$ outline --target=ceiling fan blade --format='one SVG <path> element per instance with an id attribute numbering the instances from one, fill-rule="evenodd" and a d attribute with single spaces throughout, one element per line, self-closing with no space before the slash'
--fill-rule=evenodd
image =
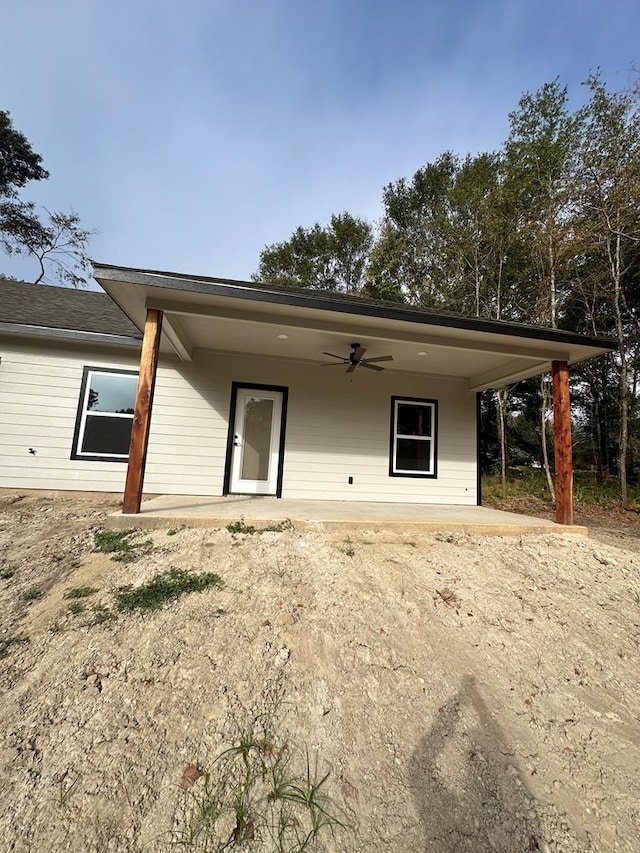
<path id="1" fill-rule="evenodd" d="M 344 362 L 348 361 L 342 356 L 338 355 L 328 352 L 322 352 L 322 354 L 339 359 L 343 362 Z"/>
<path id="2" fill-rule="evenodd" d="M 369 358 L 365 360 L 368 363 L 372 363 L 386 361 L 392 361 L 394 356 L 388 355 L 385 356 Z"/>
<path id="3" fill-rule="evenodd" d="M 346 371 L 346 373 L 353 373 L 358 365 L 358 363 L 356 362 L 350 364 Z"/>
<path id="4" fill-rule="evenodd" d="M 340 361 L 342 362 L 321 363 L 320 367 L 321 366 L 342 366 L 346 363 L 348 363 L 344 360 Z"/>
<path id="5" fill-rule="evenodd" d="M 360 366 L 364 367 L 371 370 L 378 371 L 382 371 L 385 369 L 374 364 L 369 363 L 369 361 L 361 361 Z"/>
<path id="6" fill-rule="evenodd" d="M 360 361 L 367 349 L 360 346 L 355 349 L 351 355 L 351 361 L 356 363 Z"/>

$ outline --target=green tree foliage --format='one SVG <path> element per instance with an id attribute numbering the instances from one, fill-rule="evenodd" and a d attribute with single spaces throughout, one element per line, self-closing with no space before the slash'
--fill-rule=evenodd
<path id="1" fill-rule="evenodd" d="M 593 335 L 613 336 L 618 340 L 618 352 L 573 368 L 572 390 L 576 416 L 576 463 L 594 469 L 600 479 L 619 475 L 623 505 L 627 503 L 627 482 L 639 482 L 640 450 L 640 85 L 618 92 L 609 91 L 597 73 L 586 80 L 587 101 L 580 109 L 571 109 L 568 90 L 556 79 L 523 96 L 509 116 L 509 135 L 499 151 L 460 156 L 448 150 L 407 177 L 389 183 L 382 192 L 382 216 L 372 242 L 370 229 L 358 255 L 358 284 L 346 286 L 336 271 L 339 242 L 332 242 L 332 229 L 298 229 L 289 241 L 264 249 L 259 277 L 300 286 L 323 287 L 470 315 L 545 325 Z M 520 383 L 483 402 L 483 416 L 488 431 L 483 442 L 491 465 L 501 464 L 505 474 L 510 461 L 550 466 L 549 381 L 545 379 Z"/>
<path id="2" fill-rule="evenodd" d="M 259 270 L 253 277 L 255 281 L 264 281 L 283 286 L 338 291 L 350 294 L 362 293 L 366 266 L 373 239 L 371 224 L 346 213 L 332 215 L 330 225 L 323 227 L 317 223 L 310 229 L 299 227 L 286 242 L 269 245 L 261 252 Z"/>
<path id="3" fill-rule="evenodd" d="M 520 288 L 516 225 L 512 212 L 513 202 L 505 174 L 504 159 L 500 154 L 486 153 L 461 159 L 448 151 L 435 161 L 418 170 L 411 181 L 401 179 L 387 186 L 383 193 L 384 213 L 379 237 L 372 251 L 368 286 L 371 291 L 395 292 L 409 303 L 476 316 L 524 318 L 528 313 L 522 303 L 527 293 Z"/>
<path id="4" fill-rule="evenodd" d="M 33 151 L 27 138 L 21 133 L 13 128 L 9 113 L 0 111 L 0 193 L 3 197 L 10 198 L 17 196 L 17 190 L 25 186 L 28 181 L 48 179 L 49 174 L 42 166 L 42 157 Z"/>
<path id="5" fill-rule="evenodd" d="M 46 210 L 38 211 L 34 203 L 21 199 L 20 192 L 28 182 L 46 180 L 50 174 L 42 167 L 42 157 L 33 150 L 26 136 L 14 128 L 8 112 L 0 111 L 0 244 L 5 252 L 10 255 L 16 254 L 30 256 L 35 262 L 37 273 L 34 281 L 39 282 L 51 279 L 58 282 L 75 286 L 85 284 L 91 272 L 87 254 L 88 241 L 93 233 L 83 228 L 77 213 L 50 212 Z"/>
<path id="6" fill-rule="evenodd" d="M 510 133 L 505 146 L 505 165 L 513 198 L 513 214 L 523 250 L 522 257 L 526 278 L 535 289 L 535 301 L 531 307 L 529 320 L 556 327 L 571 275 L 571 252 L 572 224 L 576 193 L 576 158 L 579 140 L 579 122 L 568 111 L 568 91 L 556 81 L 542 86 L 535 94 L 526 94 L 521 98 L 518 108 L 510 114 Z"/>
<path id="7" fill-rule="evenodd" d="M 594 300 L 605 308 L 603 318 L 618 340 L 618 351 L 613 360 L 618 376 L 619 436 L 618 462 L 623 504 L 627 503 L 627 466 L 630 448 L 638 444 L 637 379 L 632 377 L 638 361 L 640 345 L 640 325 L 638 281 L 640 266 L 640 89 L 637 84 L 628 91 L 610 93 L 598 74 L 590 76 L 586 83 L 590 92 L 590 100 L 581 112 L 581 181 L 577 232 L 584 259 L 584 276 L 590 284 L 589 292 Z"/>

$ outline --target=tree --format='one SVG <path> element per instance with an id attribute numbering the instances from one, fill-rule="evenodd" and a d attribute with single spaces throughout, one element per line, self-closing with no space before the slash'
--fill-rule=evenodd
<path id="1" fill-rule="evenodd" d="M 326 228 L 317 223 L 310 229 L 298 227 L 287 241 L 267 246 L 261 251 L 259 268 L 252 278 L 256 281 L 265 281 L 287 287 L 296 287 L 337 291 L 350 294 L 362 293 L 366 266 L 373 239 L 371 224 L 346 213 L 332 215 L 330 223 Z"/>
<path id="2" fill-rule="evenodd" d="M 0 111 L 0 244 L 6 253 L 30 256 L 37 264 L 36 283 L 51 278 L 65 284 L 76 286 L 86 284 L 91 272 L 87 249 L 92 232 L 82 227 L 78 214 L 73 211 L 69 213 L 43 211 L 38 212 L 34 203 L 20 199 L 19 191 L 30 181 L 48 180 L 49 174 L 42 166 L 42 157 L 33 150 L 26 136 L 13 127 L 9 113 Z"/>
<path id="3" fill-rule="evenodd" d="M 568 112 L 568 90 L 556 80 L 543 85 L 536 93 L 523 95 L 517 109 L 510 114 L 510 133 L 505 146 L 505 158 L 509 184 L 514 197 L 513 208 L 526 265 L 523 269 L 523 279 L 531 282 L 535 296 L 529 321 L 557 328 L 569 284 L 573 241 L 573 209 L 575 205 L 576 169 L 580 122 Z M 547 442 L 547 427 L 550 396 L 548 377 L 544 375 L 540 381 L 540 400 L 539 431 L 541 442 L 542 462 L 551 496 L 555 500 L 555 491 L 550 469 Z"/>
<path id="4" fill-rule="evenodd" d="M 28 181 L 48 179 L 49 174 L 42 166 L 42 157 L 33 151 L 27 138 L 21 133 L 13 128 L 9 113 L 0 111 L 0 196 L 11 198 L 16 197 L 18 189 L 24 187 Z"/>
<path id="5" fill-rule="evenodd" d="M 418 170 L 409 183 L 404 177 L 386 186 L 383 191 L 384 213 L 380 235 L 372 251 L 368 279 L 370 292 L 393 294 L 405 301 L 427 307 L 445 307 L 447 302 L 446 287 L 450 283 L 453 273 L 447 248 L 450 224 L 449 197 L 459 165 L 458 158 L 450 152 L 445 152 L 435 161 Z"/>
<path id="6" fill-rule="evenodd" d="M 637 308 L 637 275 L 640 263 L 640 92 L 638 85 L 627 91 L 610 94 L 599 75 L 590 75 L 586 83 L 590 91 L 590 100 L 581 112 L 583 123 L 581 150 L 582 185 L 580 203 L 579 235 L 586 268 L 595 286 L 597 298 L 606 300 L 609 306 L 618 343 L 617 363 L 619 370 L 619 409 L 620 429 L 618 463 L 622 506 L 628 506 L 627 468 L 629 448 L 629 414 L 631 403 L 630 367 L 638 345 L 639 334 Z"/>

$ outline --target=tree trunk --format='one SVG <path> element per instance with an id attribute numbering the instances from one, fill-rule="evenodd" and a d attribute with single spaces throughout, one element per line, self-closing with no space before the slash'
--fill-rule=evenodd
<path id="1" fill-rule="evenodd" d="M 619 461 L 620 501 L 623 508 L 628 508 L 627 464 L 628 442 L 628 421 L 629 399 L 627 354 L 622 313 L 621 258 L 621 237 L 618 233 L 615 238 L 615 251 L 612 259 L 610 254 L 614 286 L 614 310 L 620 360 L 619 383 L 620 432 L 619 445 Z"/>
<path id="2" fill-rule="evenodd" d="M 498 430 L 500 450 L 501 470 L 502 496 L 505 500 L 507 496 L 507 449 L 506 426 L 506 407 L 509 393 L 507 389 L 496 390 Z"/>
<path id="3" fill-rule="evenodd" d="M 548 385 L 545 375 L 541 380 L 541 443 L 544 469 L 550 494 L 553 502 L 555 503 L 555 491 L 553 479 L 549 463 L 547 439 L 547 416 L 549 409 L 549 394 Z"/>

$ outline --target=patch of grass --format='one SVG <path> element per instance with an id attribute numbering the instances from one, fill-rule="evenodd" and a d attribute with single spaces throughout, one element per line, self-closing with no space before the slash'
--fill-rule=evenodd
<path id="1" fill-rule="evenodd" d="M 29 638 L 22 634 L 14 634 L 0 637 L 0 658 L 6 657 L 13 646 L 29 642 Z"/>
<path id="2" fill-rule="evenodd" d="M 39 587 L 32 587 L 22 593 L 21 598 L 23 601 L 28 602 L 34 601 L 42 597 L 43 593 Z"/>
<path id="3" fill-rule="evenodd" d="M 574 470 L 574 498 L 578 502 L 603 506 L 612 506 L 620 501 L 620 486 L 616 478 L 610 477 L 599 482 L 592 471 Z M 507 481 L 507 498 L 519 498 L 534 497 L 551 504 L 550 496 L 545 474 L 542 469 L 519 466 L 511 469 Z M 501 478 L 499 474 L 484 474 L 482 478 L 483 497 L 488 504 L 503 499 Z M 640 490 L 636 487 L 629 485 L 629 500 L 632 505 L 640 502 Z"/>
<path id="4" fill-rule="evenodd" d="M 49 633 L 54 634 L 63 633 L 64 629 L 60 622 L 56 620 L 49 627 Z"/>
<path id="5" fill-rule="evenodd" d="M 17 565 L 10 565 L 0 570 L 0 579 L 5 580 L 12 578 L 16 573 L 18 569 Z"/>
<path id="6" fill-rule="evenodd" d="M 63 595 L 63 599 L 81 599 L 92 595 L 99 591 L 97 588 L 83 586 L 81 587 L 76 587 L 68 588 Z"/>
<path id="7" fill-rule="evenodd" d="M 119 612 L 142 612 L 160 609 L 169 602 L 186 593 L 198 592 L 210 587 L 221 588 L 223 583 L 219 576 L 210 572 L 196 573 L 183 569 L 172 567 L 166 571 L 157 574 L 144 584 L 136 587 L 129 585 L 119 587 L 115 595 L 115 606 Z"/>
<path id="8" fill-rule="evenodd" d="M 91 606 L 91 618 L 88 624 L 91 626 L 103 624 L 116 618 L 116 615 L 105 605 L 96 603 Z"/>
<path id="9" fill-rule="evenodd" d="M 79 615 L 85 611 L 85 604 L 81 601 L 76 600 L 70 603 L 67 608 L 68 613 L 72 615 Z"/>
<path id="10" fill-rule="evenodd" d="M 67 804 L 79 780 L 79 777 L 68 784 L 66 783 L 67 771 L 56 779 L 57 787 L 57 793 L 54 802 L 60 808 L 64 808 Z"/>
<path id="11" fill-rule="evenodd" d="M 121 531 L 100 530 L 94 533 L 94 542 L 96 549 L 104 553 L 108 553 L 112 555 L 111 559 L 118 562 L 129 563 L 135 561 L 150 550 L 152 544 L 151 540 L 137 541 L 142 532 L 133 528 Z"/>
<path id="12" fill-rule="evenodd" d="M 249 535 L 258 534 L 262 534 L 268 532 L 282 532 L 288 530 L 293 529 L 293 525 L 289 518 L 279 522 L 259 528 L 252 525 L 246 525 L 243 518 L 238 521 L 232 522 L 226 526 L 227 531 L 233 535 L 238 534 L 245 534 Z"/>
<path id="13" fill-rule="evenodd" d="M 185 817 L 181 829 L 172 831 L 172 842 L 178 846 L 218 852 L 243 848 L 272 850 L 276 853 L 297 853 L 320 849 L 321 839 L 337 827 L 348 828 L 327 791 L 331 772 L 320 773 L 317 760 L 313 764 L 306 749 L 303 769 L 296 750 L 290 743 L 277 744 L 263 733 L 245 731 L 233 745 L 215 758 L 209 771 L 196 771 L 185 787 L 184 804 Z"/>
<path id="14" fill-rule="evenodd" d="M 180 532 L 185 529 L 185 525 L 180 525 L 179 527 L 171 528 L 167 530 L 167 536 L 174 536 Z"/>
<path id="15" fill-rule="evenodd" d="M 356 553 L 351 540 L 349 536 L 347 536 L 344 541 L 342 546 L 339 548 L 340 552 L 349 557 L 354 557 Z"/>

